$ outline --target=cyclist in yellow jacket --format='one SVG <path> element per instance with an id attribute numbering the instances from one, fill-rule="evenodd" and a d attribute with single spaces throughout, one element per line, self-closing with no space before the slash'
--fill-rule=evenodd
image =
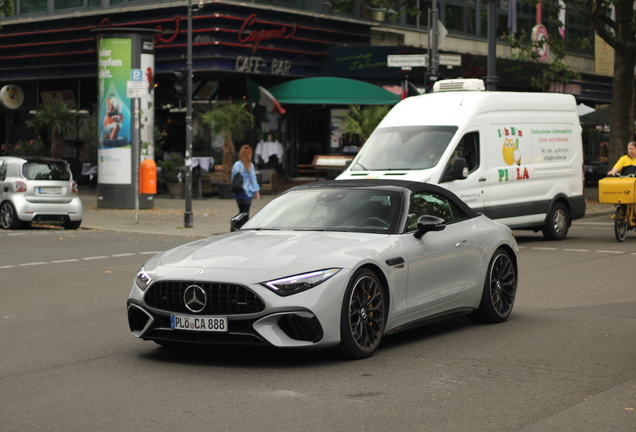
<path id="1" fill-rule="evenodd" d="M 628 143 L 627 148 L 628 154 L 621 157 L 612 169 L 608 172 L 607 176 L 612 176 L 620 172 L 623 176 L 631 174 L 636 175 L 636 141 L 632 141 Z"/>

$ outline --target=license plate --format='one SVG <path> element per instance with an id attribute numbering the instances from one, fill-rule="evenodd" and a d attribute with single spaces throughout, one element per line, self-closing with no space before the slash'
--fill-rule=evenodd
<path id="1" fill-rule="evenodd" d="M 178 315 L 170 315 L 170 324 L 172 329 L 195 331 L 222 332 L 228 332 L 228 321 L 226 317 L 198 317 Z"/>
<path id="2" fill-rule="evenodd" d="M 42 194 L 58 194 L 58 195 L 62 193 L 62 191 L 61 187 L 39 187 L 39 193 Z"/>

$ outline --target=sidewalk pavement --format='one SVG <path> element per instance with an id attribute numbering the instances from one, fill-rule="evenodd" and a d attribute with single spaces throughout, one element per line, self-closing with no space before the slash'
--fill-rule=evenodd
<path id="1" fill-rule="evenodd" d="M 238 213 L 238 208 L 234 199 L 221 199 L 216 196 L 201 199 L 192 198 L 193 228 L 184 228 L 185 199 L 173 199 L 164 195 L 156 195 L 153 209 L 139 209 L 138 214 L 138 223 L 135 219 L 135 209 L 122 210 L 97 208 L 97 190 L 86 190 L 80 189 L 80 194 L 84 207 L 84 215 L 81 228 L 109 231 L 146 233 L 160 235 L 178 235 L 196 238 L 207 237 L 227 233 L 231 230 L 229 220 Z M 602 214 L 610 214 L 614 212 L 614 205 L 597 203 L 597 188 L 586 188 L 587 205 L 586 216 L 592 216 Z M 253 200 L 250 212 L 251 216 L 278 195 L 262 195 L 260 200 Z"/>

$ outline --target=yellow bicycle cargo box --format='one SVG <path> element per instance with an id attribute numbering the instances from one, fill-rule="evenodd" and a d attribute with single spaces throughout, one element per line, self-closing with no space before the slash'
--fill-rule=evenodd
<path id="1" fill-rule="evenodd" d="M 627 178 L 615 178 L 610 177 L 599 180 L 599 203 L 620 204 L 634 204 L 636 201 L 636 178 L 631 177 Z"/>

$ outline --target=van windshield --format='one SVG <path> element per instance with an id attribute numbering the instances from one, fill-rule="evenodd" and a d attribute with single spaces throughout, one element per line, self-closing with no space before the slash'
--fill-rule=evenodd
<path id="1" fill-rule="evenodd" d="M 457 130 L 457 126 L 404 126 L 402 127 L 392 127 L 377 129 L 361 149 L 358 159 L 351 167 L 351 171 L 378 170 L 418 170 L 430 168 L 436 165 Z"/>

